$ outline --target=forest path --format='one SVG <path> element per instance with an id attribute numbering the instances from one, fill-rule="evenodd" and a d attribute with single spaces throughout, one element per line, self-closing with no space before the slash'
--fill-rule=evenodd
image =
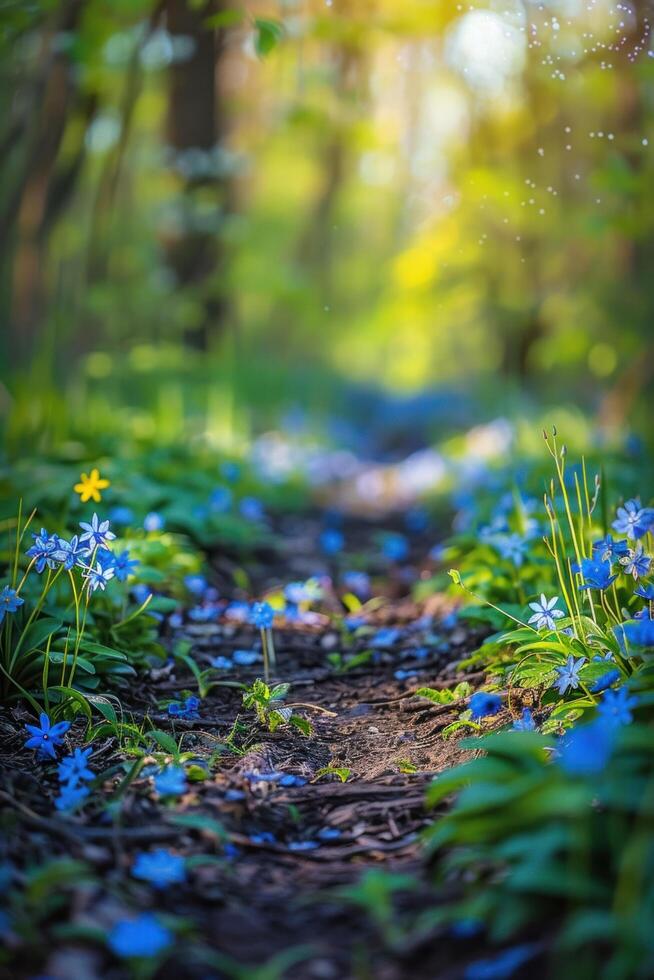
<path id="1" fill-rule="evenodd" d="M 104 805 L 134 760 L 112 735 L 94 741 L 93 771 L 113 771 L 93 804 L 66 819 L 52 812 L 57 775 L 45 775 L 36 759 L 25 765 L 20 729 L 12 728 L 3 787 L 24 820 L 11 845 L 16 854 L 31 853 L 36 864 L 57 856 L 82 860 L 93 874 L 93 888 L 80 878 L 66 936 L 49 952 L 46 974 L 58 980 L 126 980 L 128 972 L 107 964 L 103 951 L 76 944 L 74 936 L 90 922 L 107 930 L 125 913 L 125 904 L 179 917 L 190 925 L 188 935 L 156 974 L 157 980 L 238 978 L 242 980 L 368 980 L 454 980 L 462 975 L 468 945 L 444 940 L 432 927 L 415 930 L 416 917 L 448 897 L 432 886 L 420 836 L 434 816 L 425 810 L 425 788 L 434 775 L 465 757 L 456 740 L 443 738 L 443 729 L 458 716 L 461 706 L 440 706 L 414 694 L 419 687 L 446 688 L 466 678 L 476 686 L 484 677 L 459 668 L 478 640 L 456 620 L 442 595 L 416 604 L 409 591 L 432 542 L 414 535 L 405 563 L 379 561 L 378 525 L 354 518 L 344 529 L 348 550 L 361 563 L 367 554 L 378 602 L 365 610 L 367 632 L 345 630 L 336 591 L 327 592 L 313 623 L 276 619 L 274 631 L 277 660 L 274 680 L 291 685 L 285 702 L 313 724 L 310 736 L 286 724 L 270 733 L 242 704 L 243 686 L 262 675 L 261 657 L 243 665 L 233 654 L 257 649 L 259 633 L 245 621 L 187 615 L 164 639 L 171 649 L 180 639 L 201 671 L 222 657 L 230 666 L 211 675 L 228 683 L 212 687 L 202 698 L 197 719 L 171 718 L 165 705 L 197 687 L 191 673 L 180 660 L 149 672 L 120 694 L 125 718 L 141 723 L 145 718 L 180 742 L 183 751 L 200 766 L 184 794 L 164 799 L 153 790 L 153 759 L 122 790 L 109 811 Z M 282 585 L 326 569 L 317 547 L 322 517 L 285 518 L 276 532 L 277 548 L 264 551 L 246 563 L 250 593 L 262 598 Z M 131 874 L 138 853 L 163 846 L 186 858 L 186 882 L 157 891 Z M 213 579 L 223 597 L 238 599 L 232 560 L 221 554 L 213 556 Z M 78 722 L 69 734 L 71 744 L 84 742 L 85 726 Z M 34 972 L 26 962 L 24 978 Z"/>
<path id="2" fill-rule="evenodd" d="M 262 963 L 273 953 L 297 949 L 302 959 L 284 975 L 304 980 L 330 980 L 353 976 L 383 978 L 458 976 L 446 969 L 441 952 L 389 938 L 381 919 L 375 927 L 370 920 L 382 914 L 384 886 L 365 872 L 383 871 L 416 876 L 408 900 L 415 913 L 430 892 L 419 834 L 434 817 L 425 811 L 425 788 L 436 773 L 463 760 L 457 741 L 442 738 L 443 729 L 458 716 L 460 708 L 444 708 L 412 694 L 419 687 L 447 688 L 466 678 L 478 683 L 482 677 L 462 674 L 456 666 L 470 648 L 471 636 L 447 616 L 447 604 L 439 596 L 420 606 L 406 596 L 400 568 L 385 572 L 383 605 L 365 617 L 374 630 L 370 637 L 352 639 L 345 661 L 364 652 L 363 663 L 340 673 L 326 659 L 341 648 L 344 636 L 328 621 L 310 628 L 290 623 L 275 629 L 278 680 L 291 684 L 286 703 L 312 705 L 298 710 L 313 723 L 313 733 L 308 739 L 287 728 L 257 733 L 255 744 L 242 757 L 226 762 L 212 789 L 204 786 L 200 805 L 222 820 L 239 852 L 224 900 L 212 911 L 209 928 L 222 952 L 242 961 L 246 949 L 249 963 Z M 285 530 L 282 575 L 267 562 L 260 585 L 264 591 L 283 581 L 306 575 L 316 568 L 315 544 L 317 532 L 311 521 L 293 519 Z M 355 520 L 346 530 L 346 539 L 365 553 L 376 525 Z M 219 650 L 244 645 L 238 629 L 228 638 L 223 635 Z M 342 770 L 343 783 L 337 774 L 319 775 L 327 767 Z M 350 890 L 353 901 L 343 901 L 342 888 Z M 215 653 L 215 642 L 206 637 L 203 642 Z"/>

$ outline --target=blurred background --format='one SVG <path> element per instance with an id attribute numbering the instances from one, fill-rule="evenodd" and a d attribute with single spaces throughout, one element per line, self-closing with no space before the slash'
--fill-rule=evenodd
<path id="1" fill-rule="evenodd" d="M 271 428 L 310 429 L 364 453 L 410 452 L 440 436 L 502 415 L 516 422 L 556 408 L 581 417 L 606 441 L 649 430 L 648 388 L 652 375 L 654 70 L 650 3 L 607 0 L 458 3 L 441 0 L 87 0 L 5 0 L 0 6 L 0 298 L 2 322 L 0 409 L 8 452 L 48 451 L 71 438 L 177 439 L 190 432 L 233 444 Z"/>

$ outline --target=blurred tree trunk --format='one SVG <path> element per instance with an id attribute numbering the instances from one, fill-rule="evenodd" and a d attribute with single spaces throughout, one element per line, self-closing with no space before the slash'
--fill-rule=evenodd
<path id="1" fill-rule="evenodd" d="M 83 0 L 71 0 L 60 6 L 55 19 L 42 29 L 43 55 L 46 65 L 42 78 L 35 86 L 35 99 L 30 108 L 31 117 L 22 127 L 28 145 L 18 184 L 10 194 L 2 218 L 2 259 L 11 263 L 11 294 L 9 354 L 14 365 L 22 365 L 34 355 L 37 334 L 42 332 L 45 284 L 45 250 L 49 233 L 64 209 L 74 189 L 84 158 L 84 136 L 64 168 L 57 168 L 60 149 L 70 116 L 79 109 L 86 123 L 93 117 L 98 103 L 92 94 L 80 99 L 74 68 L 66 50 L 52 47 L 59 34 L 72 34 L 78 27 L 83 8 Z"/>
<path id="2" fill-rule="evenodd" d="M 639 135 L 647 131 L 648 114 L 645 81 L 633 69 L 632 52 L 642 50 L 651 32 L 648 3 L 638 0 L 633 5 L 633 16 L 629 33 L 623 36 L 628 38 L 615 58 L 614 70 L 617 75 L 617 104 L 616 128 L 621 145 L 629 148 L 622 155 L 634 180 L 631 204 L 631 226 L 629 231 L 617 231 L 618 259 L 620 272 L 620 288 L 617 296 L 614 288 L 604 299 L 616 322 L 626 309 L 631 324 L 636 325 L 641 334 L 638 350 L 624 362 L 602 398 L 598 414 L 599 427 L 607 434 L 614 435 L 627 425 L 631 412 L 643 393 L 651 388 L 654 377 L 654 344 L 651 338 L 651 325 L 654 314 L 654 299 L 651 283 L 651 271 L 654 258 L 654 246 L 650 235 L 634 234 L 632 229 L 641 227 L 636 217 L 640 209 L 645 209 L 650 192 L 648 173 L 648 151 L 644 151 Z"/>
<path id="3" fill-rule="evenodd" d="M 201 312 L 198 322 L 186 330 L 185 339 L 188 344 L 201 350 L 207 350 L 215 338 L 221 334 L 231 312 L 224 284 L 219 281 L 225 262 L 224 246 L 218 233 L 198 227 L 199 204 L 221 223 L 234 207 L 231 181 L 228 176 L 193 164 L 193 159 L 209 161 L 208 153 L 223 145 L 227 130 L 227 116 L 220 97 L 220 63 L 225 44 L 225 30 L 217 30 L 206 21 L 225 8 L 220 0 L 212 0 L 200 5 L 189 0 L 166 0 L 167 29 L 174 38 L 190 39 L 194 47 L 189 57 L 175 62 L 170 66 L 167 138 L 174 155 L 173 165 L 183 173 L 181 231 L 168 235 L 164 243 L 167 262 L 174 273 L 179 288 L 195 288 Z M 203 155 L 192 153 L 203 150 Z"/>
<path id="4" fill-rule="evenodd" d="M 335 251 L 334 220 L 340 192 L 351 162 L 350 131 L 353 119 L 361 112 L 365 84 L 367 80 L 367 63 L 363 46 L 356 40 L 349 41 L 337 40 L 331 46 L 329 58 L 333 76 L 333 86 L 339 105 L 350 107 L 345 116 L 326 123 L 320 149 L 322 172 L 317 195 L 295 244 L 293 260 L 304 269 L 316 292 L 315 305 L 317 309 L 332 306 L 334 292 L 333 279 L 333 263 Z M 282 325 L 284 338 L 288 337 L 288 312 L 281 303 L 271 316 L 272 322 Z M 337 0 L 332 9 L 341 16 L 346 16 L 350 7 L 350 0 Z"/>

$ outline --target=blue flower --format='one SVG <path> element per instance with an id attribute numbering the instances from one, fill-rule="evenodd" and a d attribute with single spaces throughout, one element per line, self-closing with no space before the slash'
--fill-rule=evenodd
<path id="1" fill-rule="evenodd" d="M 401 630 L 393 627 L 383 627 L 377 631 L 375 635 L 370 642 L 371 646 L 378 649 L 387 649 L 398 643 L 401 637 Z"/>
<path id="2" fill-rule="evenodd" d="M 124 582 L 132 575 L 140 563 L 137 559 L 131 559 L 129 555 L 129 549 L 113 555 L 113 567 L 117 581 Z"/>
<path id="3" fill-rule="evenodd" d="M 503 559 L 509 560 L 517 567 L 521 567 L 524 561 L 527 548 L 527 541 L 515 532 L 504 536 L 498 535 L 492 543 Z"/>
<path id="4" fill-rule="evenodd" d="M 615 690 L 610 690 L 605 693 L 598 706 L 598 713 L 608 725 L 616 728 L 630 723 L 633 719 L 630 709 L 636 707 L 638 703 L 638 697 L 630 696 L 625 686 Z"/>
<path id="5" fill-rule="evenodd" d="M 405 561 L 409 553 L 409 546 L 406 538 L 400 534 L 386 534 L 382 543 L 382 551 L 385 557 L 394 562 L 400 562 Z"/>
<path id="6" fill-rule="evenodd" d="M 69 541 L 58 536 L 55 536 L 57 544 L 52 556 L 57 562 L 61 563 L 66 570 L 70 570 L 77 565 L 84 566 L 84 560 L 90 553 L 90 549 L 80 544 L 78 535 L 74 535 Z"/>
<path id="7" fill-rule="evenodd" d="M 243 601 L 233 601 L 225 608 L 224 613 L 225 618 L 232 621 L 244 623 L 244 622 L 248 621 L 250 614 L 250 607 L 248 603 Z"/>
<path id="8" fill-rule="evenodd" d="M 253 604 L 249 619 L 251 624 L 262 630 L 271 629 L 274 619 L 274 611 L 268 602 L 258 602 Z"/>
<path id="9" fill-rule="evenodd" d="M 31 558 L 35 559 L 35 568 L 38 573 L 42 573 L 46 567 L 52 569 L 56 567 L 57 561 L 54 556 L 58 541 L 56 535 L 49 536 L 46 530 L 42 528 L 39 534 L 33 534 L 34 541 L 34 545 L 27 550 L 26 555 Z"/>
<path id="10" fill-rule="evenodd" d="M 608 562 L 591 559 L 582 559 L 580 564 L 576 563 L 572 564 L 572 570 L 577 574 L 582 574 L 585 583 L 579 586 L 579 590 L 591 589 L 606 590 L 613 582 L 617 578 L 617 574 L 611 574 L 611 566 Z"/>
<path id="11" fill-rule="evenodd" d="M 234 664 L 241 666 L 250 666 L 257 662 L 260 658 L 259 652 L 255 650 L 238 649 L 234 651 L 233 656 L 232 654 Z"/>
<path id="12" fill-rule="evenodd" d="M 189 719 L 196 719 L 199 717 L 198 710 L 200 703 L 200 699 L 192 695 L 187 697 L 184 703 L 176 702 L 171 702 L 168 706 L 168 713 L 170 716 Z"/>
<path id="13" fill-rule="evenodd" d="M 184 770 L 180 767 L 176 766 L 169 766 L 154 777 L 154 785 L 156 790 L 159 794 L 164 796 L 171 795 L 178 795 L 185 792 L 187 788 L 186 778 Z"/>
<path id="14" fill-rule="evenodd" d="M 256 522 L 261 521 L 264 516 L 264 509 L 262 503 L 257 499 L 253 497 L 243 497 L 239 504 L 239 511 L 242 517 L 249 521 Z"/>
<path id="15" fill-rule="evenodd" d="M 240 466 L 236 463 L 232 461 L 224 461 L 220 467 L 221 476 L 229 482 L 235 482 L 240 477 Z"/>
<path id="16" fill-rule="evenodd" d="M 88 767 L 88 761 L 93 749 L 89 747 L 86 749 L 75 748 L 74 752 L 69 756 L 62 758 L 58 766 L 58 775 L 60 780 L 74 785 L 81 781 L 91 780 L 94 779 L 94 774 Z"/>
<path id="17" fill-rule="evenodd" d="M 135 877 L 148 882 L 158 889 L 164 889 L 170 885 L 183 883 L 186 879 L 185 859 L 161 847 L 151 852 L 145 852 L 138 854 L 132 868 L 132 873 Z"/>
<path id="18" fill-rule="evenodd" d="M 55 798 L 55 806 L 58 811 L 69 811 L 74 809 L 80 805 L 89 795 L 89 789 L 83 784 L 65 783 L 60 788 L 59 796 Z"/>
<path id="19" fill-rule="evenodd" d="M 558 755 L 559 764 L 569 775 L 591 775 L 601 772 L 605 767 L 611 754 L 613 746 L 613 730 L 611 726 L 606 724 L 604 719 L 599 719 L 591 723 L 575 728 L 563 738 Z"/>
<path id="20" fill-rule="evenodd" d="M 165 519 L 158 513 L 153 511 L 148 513 L 144 519 L 143 526 L 147 532 L 155 532 L 162 531 L 165 526 Z"/>
<path id="21" fill-rule="evenodd" d="M 210 661 L 211 666 L 216 669 L 223 670 L 227 670 L 232 668 L 233 666 L 232 660 L 227 657 L 220 655 L 212 658 Z"/>
<path id="22" fill-rule="evenodd" d="M 564 611 L 554 608 L 559 600 L 558 595 L 549 600 L 542 593 L 540 597 L 540 602 L 533 602 L 528 604 L 534 613 L 528 621 L 529 624 L 534 623 L 536 629 L 546 628 L 550 630 L 556 630 L 556 626 L 555 619 L 564 617 Z"/>
<path id="23" fill-rule="evenodd" d="M 654 647 L 654 620 L 648 618 L 644 618 L 633 622 L 628 622 L 622 625 L 621 629 L 629 644 L 642 647 Z"/>
<path id="24" fill-rule="evenodd" d="M 341 837 L 341 831 L 335 827 L 326 826 L 318 831 L 316 836 L 322 841 L 328 841 L 335 840 Z"/>
<path id="25" fill-rule="evenodd" d="M 471 717 L 476 720 L 489 716 L 494 715 L 501 711 L 502 707 L 502 700 L 500 696 L 496 694 L 484 692 L 477 692 L 470 697 L 469 708 L 471 712 Z"/>
<path id="26" fill-rule="evenodd" d="M 134 513 L 129 507 L 123 506 L 115 506 L 110 510 L 109 515 L 110 521 L 117 525 L 126 526 L 132 524 L 134 520 Z"/>
<path id="27" fill-rule="evenodd" d="M 343 574 L 343 584 L 346 589 L 361 599 L 367 599 L 371 592 L 371 587 L 370 578 L 367 573 L 358 571 L 348 571 Z"/>
<path id="28" fill-rule="evenodd" d="M 604 691 L 619 680 L 620 680 L 621 676 L 619 669 L 612 669 L 602 675 L 596 680 L 592 684 L 589 689 L 593 693 L 600 693 Z"/>
<path id="29" fill-rule="evenodd" d="M 18 596 L 17 591 L 6 585 L 0 592 L 0 624 L 7 613 L 15 613 L 19 607 L 23 605 L 24 600 Z"/>
<path id="30" fill-rule="evenodd" d="M 524 944 L 506 949 L 494 957 L 473 962 L 465 969 L 464 980 L 507 980 L 524 964 L 538 952 L 538 947 L 533 944 Z"/>
<path id="31" fill-rule="evenodd" d="M 113 953 L 121 958 L 142 957 L 152 957 L 158 955 L 170 946 L 172 942 L 172 934 L 160 922 L 156 916 L 151 913 L 143 913 L 136 918 L 123 920 L 116 923 L 109 933 L 107 939 L 108 944 Z"/>
<path id="32" fill-rule="evenodd" d="M 530 709 L 525 707 L 522 712 L 520 719 L 514 721 L 512 728 L 515 731 L 534 731 L 537 727 Z"/>
<path id="33" fill-rule="evenodd" d="M 131 588 L 131 592 L 136 602 L 141 605 L 146 602 L 153 592 L 150 587 L 143 583 L 137 583 Z"/>
<path id="34" fill-rule="evenodd" d="M 87 579 L 90 592 L 94 592 L 98 589 L 104 591 L 109 581 L 115 576 L 114 567 L 104 567 L 99 561 L 94 569 L 92 568 L 89 569 Z"/>
<path id="35" fill-rule="evenodd" d="M 116 536 L 109 528 L 109 521 L 107 520 L 100 522 L 97 515 L 94 512 L 91 523 L 84 522 L 80 522 L 80 526 L 84 532 L 80 537 L 80 542 L 89 541 L 89 546 L 92 550 L 98 547 L 106 547 Z"/>
<path id="36" fill-rule="evenodd" d="M 597 560 L 604 562 L 607 561 L 610 563 L 624 556 L 628 553 L 628 545 L 626 541 L 614 541 L 612 535 L 608 534 L 603 538 L 593 543 L 592 547 L 593 557 Z"/>
<path id="37" fill-rule="evenodd" d="M 65 720 L 52 726 L 47 713 L 40 713 L 40 727 L 29 724 L 24 725 L 31 737 L 23 744 L 25 748 L 36 749 L 39 756 L 47 755 L 54 759 L 56 758 L 55 750 L 70 727 L 70 723 Z"/>
<path id="38" fill-rule="evenodd" d="M 303 777 L 287 773 L 282 775 L 279 781 L 279 786 L 289 787 L 302 786 L 307 783 L 307 779 Z"/>
<path id="39" fill-rule="evenodd" d="M 284 588 L 284 596 L 288 604 L 295 606 L 303 602 L 311 602 L 313 598 L 313 590 L 307 587 L 306 583 L 302 581 L 295 581 L 287 584 Z"/>
<path id="40" fill-rule="evenodd" d="M 632 499 L 625 502 L 624 506 L 617 508 L 617 518 L 611 526 L 620 533 L 625 534 L 630 539 L 639 539 L 651 529 L 654 523 L 654 508 L 642 508 L 639 500 Z"/>
<path id="41" fill-rule="evenodd" d="M 654 601 L 654 584 L 641 584 L 634 590 L 634 594 L 650 602 Z"/>
<path id="42" fill-rule="evenodd" d="M 213 603 L 207 603 L 209 604 L 195 606 L 188 611 L 188 618 L 194 622 L 208 622 L 217 616 L 219 612 L 219 607 Z"/>
<path id="43" fill-rule="evenodd" d="M 232 492 L 228 487 L 220 486 L 213 490 L 210 496 L 209 501 L 210 506 L 213 511 L 219 513 L 223 513 L 229 510 L 232 504 Z"/>
<path id="44" fill-rule="evenodd" d="M 345 542 L 343 534 L 338 530 L 334 528 L 327 528 L 320 534 L 319 542 L 321 549 L 326 555 L 333 556 L 343 550 Z"/>
<path id="45" fill-rule="evenodd" d="M 206 590 L 208 585 L 206 578 L 199 574 L 192 574 L 185 576 L 184 583 L 189 592 L 197 596 L 202 596 Z"/>
<path id="46" fill-rule="evenodd" d="M 651 566 L 651 558 L 643 552 L 642 542 L 638 542 L 635 549 L 629 551 L 628 555 L 620 559 L 620 562 L 623 567 L 626 574 L 632 575 L 635 580 L 648 574 Z"/>
<path id="47" fill-rule="evenodd" d="M 579 657 L 577 660 L 572 654 L 568 657 L 565 665 L 555 667 L 555 671 L 559 676 L 554 685 L 562 696 L 569 690 L 575 689 L 580 685 L 579 671 L 586 662 L 586 657 Z"/>

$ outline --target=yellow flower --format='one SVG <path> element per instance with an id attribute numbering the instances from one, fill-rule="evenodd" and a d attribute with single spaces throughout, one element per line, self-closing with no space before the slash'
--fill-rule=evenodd
<path id="1" fill-rule="evenodd" d="M 110 481 L 101 477 L 98 468 L 92 468 L 90 475 L 82 473 L 80 477 L 80 482 L 75 485 L 73 489 L 80 495 L 81 502 L 85 503 L 92 499 L 96 503 L 101 502 L 101 496 L 100 491 L 105 489 L 110 486 Z"/>

